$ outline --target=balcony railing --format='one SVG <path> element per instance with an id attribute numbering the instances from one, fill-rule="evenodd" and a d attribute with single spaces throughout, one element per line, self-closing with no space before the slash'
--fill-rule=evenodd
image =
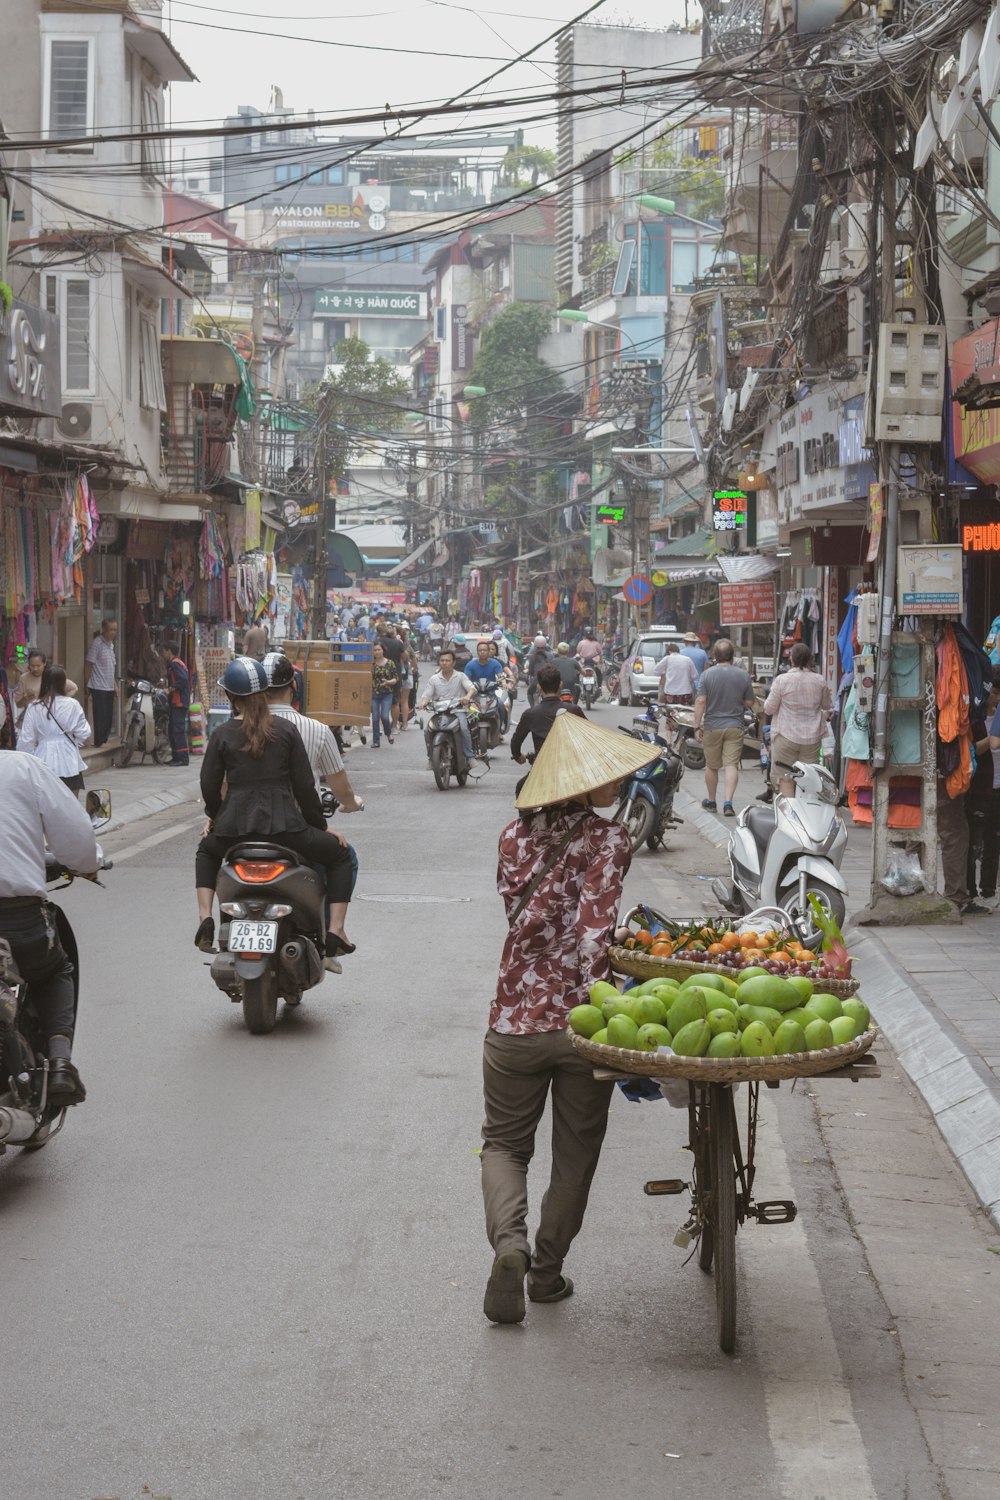
<path id="1" fill-rule="evenodd" d="M 610 296 L 614 277 L 615 265 L 603 266 L 587 275 L 583 279 L 582 300 L 584 304 L 600 301 Z"/>

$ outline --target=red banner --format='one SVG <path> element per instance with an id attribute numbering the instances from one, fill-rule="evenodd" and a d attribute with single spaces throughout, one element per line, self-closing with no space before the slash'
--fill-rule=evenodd
<path id="1" fill-rule="evenodd" d="M 723 583 L 719 585 L 720 601 L 720 624 L 724 626 L 742 624 L 761 624 L 774 623 L 776 619 L 776 601 L 773 579 L 742 583 Z"/>

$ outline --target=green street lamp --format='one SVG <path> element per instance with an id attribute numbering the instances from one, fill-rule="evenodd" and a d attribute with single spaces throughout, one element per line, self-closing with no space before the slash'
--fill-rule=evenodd
<path id="1" fill-rule="evenodd" d="M 570 322 L 588 324 L 593 327 L 600 328 L 612 333 L 629 344 L 637 357 L 641 357 L 634 340 L 618 324 L 593 318 L 584 310 L 567 308 L 558 310 L 556 315 L 559 319 Z"/>
<path id="2" fill-rule="evenodd" d="M 592 321 L 588 313 L 582 310 L 568 308 L 557 310 L 557 317 L 567 322 L 588 323 Z"/>
<path id="3" fill-rule="evenodd" d="M 676 211 L 676 201 L 649 194 L 640 194 L 637 198 L 638 205 L 662 214 L 673 215 Z"/>
<path id="4" fill-rule="evenodd" d="M 486 388 L 475 385 L 466 385 L 463 389 L 463 394 L 467 397 L 473 398 L 478 397 L 484 397 L 488 394 Z"/>

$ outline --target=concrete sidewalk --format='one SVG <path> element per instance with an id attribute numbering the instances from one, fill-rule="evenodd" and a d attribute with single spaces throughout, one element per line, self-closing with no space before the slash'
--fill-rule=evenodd
<path id="1" fill-rule="evenodd" d="M 947 925 L 860 929 L 849 924 L 851 916 L 867 904 L 870 880 L 871 830 L 855 826 L 844 808 L 850 838 L 842 870 L 848 885 L 848 946 L 856 959 L 863 995 L 897 1059 L 925 1101 L 984 1208 L 1000 1229 L 1000 1000 L 998 994 L 1000 911 Z M 724 854 L 733 821 L 702 809 L 703 778 L 689 771 L 676 800 L 678 813 Z M 760 776 L 745 768 L 735 800 L 737 810 L 753 801 L 762 787 Z"/>
<path id="2" fill-rule="evenodd" d="M 112 796 L 112 819 L 107 831 L 114 831 L 182 803 L 194 803 L 200 799 L 199 779 L 202 757 L 193 757 L 189 766 L 184 768 L 157 765 L 149 760 L 144 765 L 135 762 L 124 769 L 109 767 L 87 772 L 86 781 L 87 789 L 108 788 Z"/>

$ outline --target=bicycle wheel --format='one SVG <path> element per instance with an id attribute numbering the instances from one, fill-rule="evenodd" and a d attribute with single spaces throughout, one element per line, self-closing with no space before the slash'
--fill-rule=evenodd
<path id="1" fill-rule="evenodd" d="M 712 1152 L 713 1208 L 712 1220 L 717 1319 L 719 1344 L 723 1352 L 731 1354 L 735 1345 L 736 1321 L 736 1182 L 733 1099 L 731 1090 L 727 1085 L 713 1084 L 710 1089 L 711 1101 L 710 1107 Z"/>
<path id="2" fill-rule="evenodd" d="M 708 1113 L 704 1106 L 699 1110 L 693 1150 L 695 1155 L 695 1178 L 700 1206 L 701 1225 L 697 1259 L 699 1267 L 705 1273 L 711 1272 L 714 1250 L 714 1237 L 712 1219 L 712 1138 L 708 1130 Z"/>

